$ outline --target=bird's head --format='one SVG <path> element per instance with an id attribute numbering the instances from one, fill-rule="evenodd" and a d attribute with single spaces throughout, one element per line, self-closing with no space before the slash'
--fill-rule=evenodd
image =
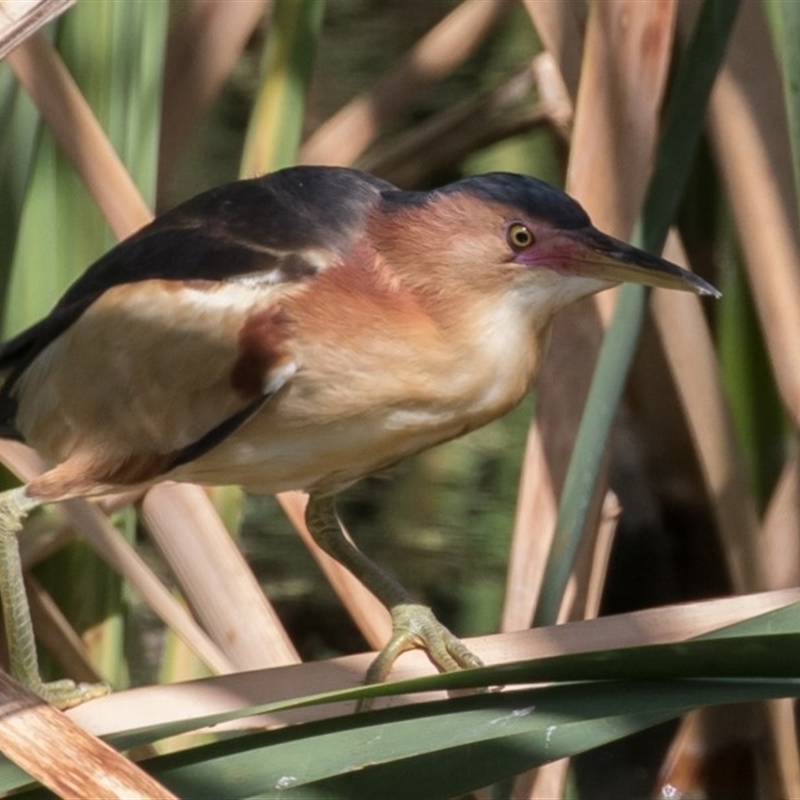
<path id="1" fill-rule="evenodd" d="M 416 273 L 424 286 L 434 273 L 437 286 L 455 291 L 468 287 L 486 295 L 497 293 L 519 297 L 528 307 L 547 315 L 580 298 L 623 282 L 688 291 L 703 295 L 720 296 L 717 290 L 699 277 L 666 260 L 654 256 L 597 230 L 581 206 L 561 191 L 533 177 L 507 173 L 492 173 L 465 179 L 431 192 L 384 192 L 380 223 L 371 225 L 371 235 L 407 263 L 406 274 Z"/>

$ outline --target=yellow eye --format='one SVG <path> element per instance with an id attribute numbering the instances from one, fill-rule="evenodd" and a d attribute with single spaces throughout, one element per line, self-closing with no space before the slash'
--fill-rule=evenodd
<path id="1" fill-rule="evenodd" d="M 527 226 L 521 223 L 512 223 L 507 230 L 507 241 L 511 248 L 515 250 L 525 249 L 534 243 L 535 238 Z"/>

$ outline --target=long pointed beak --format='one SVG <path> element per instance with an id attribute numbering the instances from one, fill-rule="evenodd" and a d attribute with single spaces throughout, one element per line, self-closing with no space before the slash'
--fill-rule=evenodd
<path id="1" fill-rule="evenodd" d="M 722 294 L 705 280 L 667 260 L 655 256 L 605 234 L 592 227 L 581 229 L 562 233 L 561 250 L 563 258 L 561 264 L 568 272 L 585 277 L 614 282 L 632 282 L 650 286 L 681 290 L 719 298 Z"/>

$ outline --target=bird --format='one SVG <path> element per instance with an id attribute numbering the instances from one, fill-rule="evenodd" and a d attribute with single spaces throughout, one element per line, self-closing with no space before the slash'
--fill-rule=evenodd
<path id="1" fill-rule="evenodd" d="M 342 534 L 334 499 L 345 488 L 410 456 L 484 425 L 515 407 L 529 391 L 543 359 L 551 321 L 559 308 L 625 281 L 719 297 L 716 288 L 689 271 L 598 231 L 575 199 L 535 177 L 503 172 L 469 176 L 434 190 L 405 191 L 371 174 L 342 167 L 298 166 L 212 188 L 162 214 L 91 264 L 43 319 L 0 346 L 0 437 L 28 443 L 45 459 L 49 469 L 27 483 L 0 494 L 0 587 L 13 677 L 51 703 L 65 708 L 109 691 L 105 684 L 47 683 L 40 677 L 16 538 L 28 513 L 43 504 L 149 487 L 165 480 L 208 485 L 237 485 L 253 493 L 308 492 L 305 520 L 315 541 L 356 576 L 392 612 L 392 637 L 367 671 L 366 682 L 384 680 L 400 653 L 420 646 L 442 672 L 482 665 L 480 660 L 424 606 Z"/>

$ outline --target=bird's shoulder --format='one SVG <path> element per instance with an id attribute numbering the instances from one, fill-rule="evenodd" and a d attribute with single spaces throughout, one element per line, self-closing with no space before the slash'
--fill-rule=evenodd
<path id="1" fill-rule="evenodd" d="M 390 185 L 362 172 L 341 168 L 293 167 L 258 178 L 236 181 L 207 190 L 160 216 L 100 259 L 66 292 L 60 304 L 67 305 L 118 283 L 151 279 L 174 280 L 227 280 L 262 275 L 272 283 L 301 279 L 317 271 L 322 257 L 343 250 L 362 227 L 366 211 L 376 203 L 379 196 Z"/>

